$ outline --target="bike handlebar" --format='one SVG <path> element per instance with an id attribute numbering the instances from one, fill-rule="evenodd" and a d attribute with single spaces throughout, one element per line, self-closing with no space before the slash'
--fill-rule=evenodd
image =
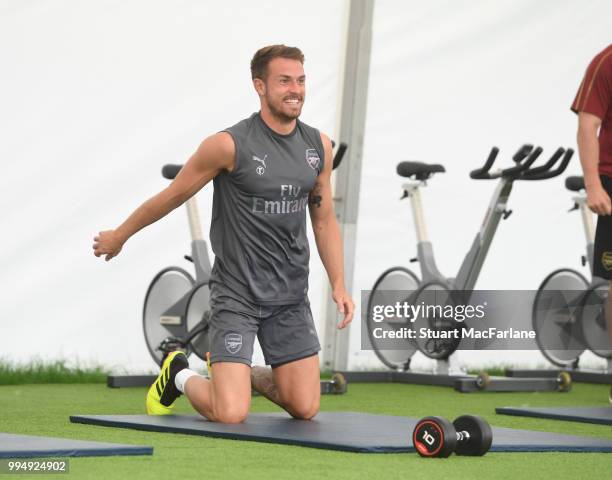
<path id="1" fill-rule="evenodd" d="M 519 163 L 527 157 L 531 152 L 533 148 L 533 145 L 529 144 L 525 144 L 515 153 L 516 154 L 512 157 L 514 162 L 518 164 Z"/>
<path id="2" fill-rule="evenodd" d="M 559 175 L 563 173 L 567 167 L 574 153 L 574 149 L 568 149 L 565 153 L 558 168 L 554 170 L 545 171 L 541 173 L 536 173 L 532 175 L 526 175 L 522 180 L 540 180 L 545 179 L 552 178 Z M 562 148 L 559 148 L 555 154 L 557 157 L 553 163 L 554 163 L 560 158 L 564 151 Z M 547 164 L 551 162 L 549 161 Z"/>
<path id="3" fill-rule="evenodd" d="M 474 170 L 470 172 L 470 177 L 473 179 L 483 179 L 488 178 L 488 172 L 492 166 L 499 152 L 499 148 L 494 146 L 491 151 L 483 167 Z"/>
<path id="4" fill-rule="evenodd" d="M 570 149 L 566 150 L 560 147 L 545 164 L 537 167 L 530 168 L 544 150 L 539 146 L 534 149 L 532 145 L 525 144 L 516 152 L 512 158 L 518 165 L 490 173 L 489 172 L 495 161 L 499 152 L 498 147 L 493 147 L 483 167 L 470 172 L 471 179 L 487 179 L 508 178 L 514 180 L 539 180 L 551 178 L 560 175 L 566 168 L 574 152 Z M 556 169 L 552 170 L 553 166 L 557 163 L 564 153 L 565 154 L 559 165 Z"/>
<path id="5" fill-rule="evenodd" d="M 174 179 L 182 167 L 184 165 L 174 164 L 168 164 L 163 166 L 162 171 L 162 176 L 167 179 L 172 180 Z"/>
<path id="6" fill-rule="evenodd" d="M 526 176 L 529 175 L 529 176 L 538 174 L 543 173 L 551 169 L 553 165 L 557 162 L 564 152 L 563 148 L 559 147 L 550 159 L 545 164 L 538 167 L 532 168 Z"/>
<path id="7" fill-rule="evenodd" d="M 343 142 L 341 142 L 338 147 L 336 153 L 333 158 L 333 164 L 332 168 L 333 170 L 337 168 L 340 164 L 348 148 L 348 147 L 347 143 Z M 334 142 L 332 140 L 332 146 L 334 146 Z"/>
<path id="8" fill-rule="evenodd" d="M 530 152 L 525 161 L 521 163 L 517 162 L 518 164 L 514 167 L 510 167 L 506 169 L 502 170 L 499 176 L 506 177 L 511 177 L 519 175 L 528 171 L 530 167 L 541 154 L 543 150 L 541 147 L 537 147 Z M 525 147 L 524 145 L 514 157 L 519 156 L 519 152 Z"/>

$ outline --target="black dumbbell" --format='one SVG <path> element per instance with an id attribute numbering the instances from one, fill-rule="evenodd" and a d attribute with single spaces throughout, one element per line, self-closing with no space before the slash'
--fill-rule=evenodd
<path id="1" fill-rule="evenodd" d="M 482 456 L 490 449 L 492 442 L 492 431 L 490 425 L 480 416 L 464 415 L 457 418 L 453 423 L 442 417 L 425 417 L 418 422 L 413 431 L 413 444 L 420 456 L 427 457 L 447 457 L 454 451 L 457 455 Z"/>
<path id="2" fill-rule="evenodd" d="M 346 379 L 342 373 L 338 372 L 333 374 L 331 381 L 321 381 L 321 394 L 343 394 L 347 392 L 347 383 Z"/>

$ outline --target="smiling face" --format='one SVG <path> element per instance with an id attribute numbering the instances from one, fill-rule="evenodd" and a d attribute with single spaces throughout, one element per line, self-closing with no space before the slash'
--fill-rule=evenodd
<path id="1" fill-rule="evenodd" d="M 266 109 L 269 113 L 282 123 L 291 123 L 300 116 L 305 97 L 305 76 L 302 62 L 296 60 L 278 57 L 271 60 L 267 66 L 267 71 L 264 79 L 254 78 L 254 85 L 260 97 L 262 109 Z"/>

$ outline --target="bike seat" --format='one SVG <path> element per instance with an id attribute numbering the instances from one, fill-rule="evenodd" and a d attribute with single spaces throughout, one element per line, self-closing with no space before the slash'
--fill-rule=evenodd
<path id="1" fill-rule="evenodd" d="M 418 180 L 426 180 L 434 173 L 441 173 L 445 172 L 445 168 L 439 164 L 426 164 L 421 162 L 403 161 L 398 164 L 396 170 L 398 174 L 403 177 L 410 177 L 414 176 Z"/>
<path id="2" fill-rule="evenodd" d="M 571 176 L 566 178 L 565 183 L 566 188 L 571 191 L 577 192 L 581 190 L 585 189 L 584 178 L 585 177 L 579 176 Z"/>
<path id="3" fill-rule="evenodd" d="M 182 167 L 184 165 L 172 164 L 166 164 L 162 169 L 162 174 L 164 178 L 171 180 L 173 180 L 176 176 Z"/>

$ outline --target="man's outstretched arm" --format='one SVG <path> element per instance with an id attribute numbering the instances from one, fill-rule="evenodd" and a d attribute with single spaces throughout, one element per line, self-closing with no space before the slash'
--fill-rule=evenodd
<path id="1" fill-rule="evenodd" d="M 323 171 L 318 176 L 314 187 L 309 196 L 309 210 L 317 247 L 320 257 L 325 268 L 332 288 L 332 296 L 338 307 L 339 312 L 344 315 L 343 320 L 338 324 L 338 328 L 344 328 L 352 321 L 354 310 L 354 303 L 346 289 L 344 281 L 344 269 L 343 246 L 339 227 L 334 213 L 331 186 L 331 177 L 333 158 L 332 147 L 330 139 L 322 133 L 321 138 L 323 143 L 325 159 Z"/>
<path id="2" fill-rule="evenodd" d="M 97 257 L 106 255 L 105 260 L 108 261 L 119 254 L 124 243 L 138 231 L 160 219 L 179 206 L 195 194 L 223 170 L 229 170 L 233 169 L 235 151 L 234 142 L 229 134 L 222 132 L 206 138 L 183 167 L 169 186 L 145 202 L 134 211 L 117 229 L 102 231 L 94 238 L 93 252 Z"/>

